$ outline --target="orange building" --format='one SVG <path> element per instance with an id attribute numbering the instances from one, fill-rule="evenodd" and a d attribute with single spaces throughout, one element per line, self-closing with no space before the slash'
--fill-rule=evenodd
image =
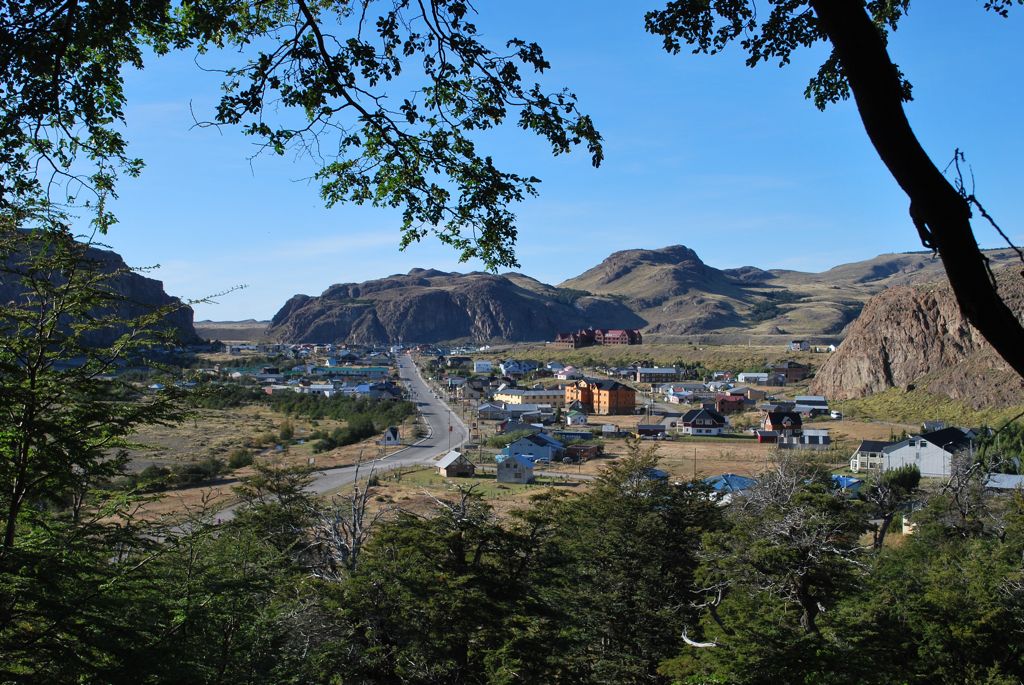
<path id="1" fill-rule="evenodd" d="M 613 380 L 581 380 L 566 386 L 565 391 L 565 398 L 566 406 L 575 401 L 579 402 L 586 408 L 589 413 L 601 415 L 633 414 L 635 405 L 635 391 L 630 387 Z"/>

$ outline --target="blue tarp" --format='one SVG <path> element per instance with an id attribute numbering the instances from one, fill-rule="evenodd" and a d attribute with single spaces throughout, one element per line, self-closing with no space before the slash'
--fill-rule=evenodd
<path id="1" fill-rule="evenodd" d="M 854 491 L 858 490 L 863 483 L 863 480 L 855 477 L 833 474 L 831 477 L 833 485 L 841 489 Z"/>
<path id="2" fill-rule="evenodd" d="M 756 480 L 746 477 L 741 476 L 734 474 L 729 473 L 706 478 L 702 481 L 718 492 L 723 493 L 730 493 L 741 492 L 749 489 L 756 484 Z"/>

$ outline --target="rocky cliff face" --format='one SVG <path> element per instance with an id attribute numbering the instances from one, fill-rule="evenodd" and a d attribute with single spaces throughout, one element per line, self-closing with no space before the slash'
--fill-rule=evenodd
<path id="1" fill-rule="evenodd" d="M 171 311 L 163 318 L 162 325 L 173 332 L 176 339 L 184 345 L 201 341 L 193 325 L 193 309 L 165 292 L 161 281 L 145 277 L 129 270 L 122 257 L 111 251 L 90 247 L 84 252 L 83 261 L 101 273 L 114 274 L 102 286 L 112 295 L 109 306 L 103 307 L 103 313 L 123 319 L 138 317 L 166 306 Z M 0 280 L 0 302 L 18 302 L 24 300 L 24 290 L 18 275 L 24 268 L 20 265 L 22 257 L 26 252 L 11 254 L 2 266 L 3 276 Z M 125 331 L 121 328 L 115 328 L 93 331 L 87 338 L 87 344 L 98 346 L 109 346 Z M 27 241 L 25 250 L 33 249 Z"/>
<path id="2" fill-rule="evenodd" d="M 947 283 L 894 287 L 869 300 L 858 319 L 850 325 L 845 340 L 818 372 L 810 390 L 837 400 L 860 397 L 894 387 L 915 387 L 963 401 L 977 407 L 1019 402 L 1024 383 L 963 318 Z M 1000 291 L 1012 309 L 1024 318 L 1024 282 L 1019 269 L 1009 268 L 999 272 Z"/>
<path id="3" fill-rule="evenodd" d="M 415 269 L 406 275 L 396 275 L 359 284 L 350 283 L 331 286 L 318 297 L 299 295 L 291 298 L 273 318 L 268 333 L 275 338 L 297 342 L 322 342 L 342 340 L 363 343 L 383 343 L 397 341 L 433 342 L 466 338 L 479 341 L 499 339 L 518 341 L 551 339 L 556 332 L 589 326 L 639 328 L 647 323 L 617 301 L 554 288 L 517 274 L 515 279 L 483 273 L 461 274 Z"/>

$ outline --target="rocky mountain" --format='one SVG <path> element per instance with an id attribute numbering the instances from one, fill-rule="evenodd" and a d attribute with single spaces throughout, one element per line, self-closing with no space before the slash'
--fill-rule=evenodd
<path id="1" fill-rule="evenodd" d="M 299 295 L 292 297 L 272 319 L 268 334 L 275 338 L 297 342 L 348 340 L 363 343 L 382 343 L 402 340 L 424 342 L 464 339 L 480 341 L 500 339 L 514 341 L 549 339 L 559 331 L 587 327 L 641 327 L 646 323 L 619 301 L 546 285 L 520 274 L 502 276 L 484 273 L 462 274 L 420 269 L 359 284 L 351 283 L 331 286 L 318 297 Z"/>
<path id="2" fill-rule="evenodd" d="M 350 340 L 354 342 L 472 340 L 545 340 L 557 332 L 586 326 L 642 328 L 645 334 L 662 340 L 706 334 L 747 339 L 811 338 L 824 342 L 839 341 L 871 296 L 898 285 L 933 280 L 943 275 L 941 263 L 929 253 L 891 254 L 840 266 L 821 273 L 763 269 L 753 266 L 722 270 L 705 264 L 692 249 L 679 245 L 653 250 L 636 249 L 616 252 L 596 266 L 554 287 L 522 274 L 449 273 L 422 269 L 367 282 L 333 285 L 319 296 L 295 295 L 278 311 L 266 333 L 275 338 L 296 341 Z M 1011 250 L 989 251 L 990 260 L 997 265 L 1013 257 Z"/>
<path id="3" fill-rule="evenodd" d="M 600 264 L 560 284 L 564 288 L 574 288 L 621 299 L 648 322 L 646 333 L 670 336 L 713 332 L 749 335 L 782 335 L 840 340 L 847 325 L 857 317 L 867 299 L 892 286 L 937 279 L 943 275 L 941 262 L 929 252 L 881 255 L 870 260 L 841 265 L 820 274 L 777 269 L 766 270 L 753 266 L 722 270 L 704 264 L 692 249 L 678 245 L 655 250 L 629 250 L 613 253 Z M 996 250 L 987 252 L 994 265 L 1015 258 L 1012 250 Z"/>
<path id="4" fill-rule="evenodd" d="M 90 246 L 83 252 L 83 260 L 101 273 L 113 275 L 104 285 L 112 295 L 110 307 L 105 307 L 103 312 L 124 319 L 141 316 L 162 307 L 167 307 L 171 310 L 163 319 L 163 326 L 173 331 L 177 340 L 184 344 L 194 343 L 200 341 L 193 324 L 193 309 L 165 292 L 161 281 L 143 276 L 129 269 L 119 254 Z M 3 272 L 0 282 L 0 302 L 17 302 L 24 299 L 24 288 L 18 274 L 22 272 L 21 259 L 32 247 L 27 242 L 24 250 L 10 255 L 0 268 Z M 89 345 L 108 346 L 122 334 L 124 329 L 112 328 L 92 332 L 87 339 Z"/>
<path id="5" fill-rule="evenodd" d="M 837 400 L 860 397 L 894 387 L 914 387 L 980 407 L 1019 403 L 1024 383 L 995 352 L 975 329 L 963 320 L 949 285 L 943 282 L 894 287 L 872 298 L 865 306 L 859 318 L 851 325 L 844 341 L 818 372 L 811 390 Z M 1003 268 L 998 273 L 1000 291 L 1013 310 L 1024 320 L 1024 281 L 1019 268 Z"/>

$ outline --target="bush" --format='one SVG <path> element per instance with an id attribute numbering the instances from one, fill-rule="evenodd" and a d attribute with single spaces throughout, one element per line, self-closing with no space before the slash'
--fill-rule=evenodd
<path id="1" fill-rule="evenodd" d="M 277 436 L 271 432 L 267 432 L 256 435 L 253 439 L 253 444 L 257 446 L 267 446 L 276 444 L 277 440 Z"/>
<path id="2" fill-rule="evenodd" d="M 176 484 L 187 485 L 209 480 L 224 472 L 225 465 L 224 461 L 214 457 L 210 457 L 197 462 L 175 465 L 168 479 Z"/>
<path id="3" fill-rule="evenodd" d="M 294 426 L 291 421 L 286 419 L 286 420 L 282 422 L 279 428 L 278 436 L 281 442 L 284 443 L 290 442 L 294 436 Z"/>
<path id="4" fill-rule="evenodd" d="M 238 469 L 253 464 L 253 456 L 251 452 L 244 448 L 236 448 L 229 454 L 228 461 L 228 466 L 232 469 Z"/>

